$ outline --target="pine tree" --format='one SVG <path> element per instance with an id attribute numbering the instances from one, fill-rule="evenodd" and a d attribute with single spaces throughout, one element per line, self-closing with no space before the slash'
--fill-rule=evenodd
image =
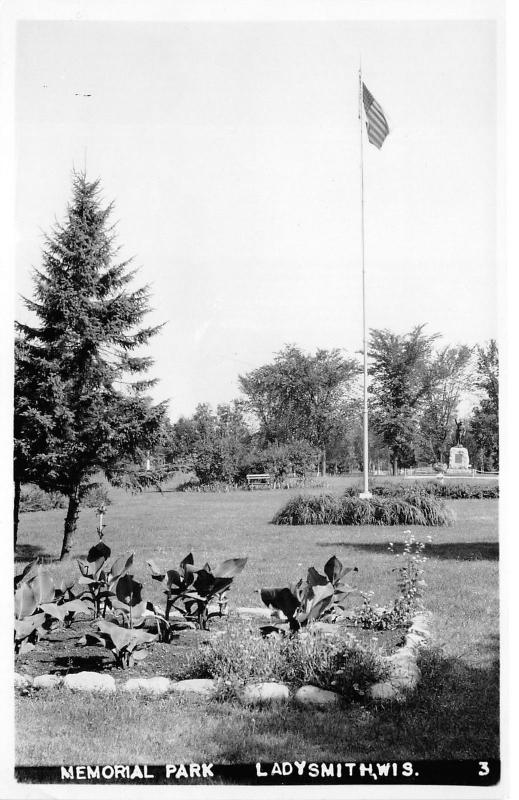
<path id="1" fill-rule="evenodd" d="M 25 356 L 32 371 L 30 400 L 25 409 L 26 424 L 37 424 L 39 438 L 37 446 L 32 448 L 33 468 L 40 488 L 62 492 L 69 498 L 61 554 L 61 560 L 70 554 L 82 499 L 96 473 L 101 471 L 113 478 L 122 460 L 138 459 L 144 450 L 152 448 L 160 438 L 166 410 L 164 403 L 153 406 L 145 393 L 156 381 L 142 378 L 152 364 L 152 359 L 135 354 L 163 327 L 142 327 L 141 323 L 149 308 L 149 288 L 128 289 L 136 271 L 128 268 L 131 260 L 117 263 L 114 227 L 108 223 L 114 205 L 102 206 L 98 181 L 88 182 L 84 173 L 74 173 L 72 198 L 63 223 L 57 223 L 45 239 L 42 257 L 43 267 L 34 273 L 34 299 L 23 299 L 27 307 L 36 316 L 38 324 L 34 326 L 17 323 L 18 331 L 23 336 Z"/>

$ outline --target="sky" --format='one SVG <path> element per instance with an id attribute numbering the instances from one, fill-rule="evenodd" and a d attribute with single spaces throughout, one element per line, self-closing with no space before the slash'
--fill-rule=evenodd
<path id="1" fill-rule="evenodd" d="M 268 362 L 288 342 L 307 350 L 338 347 L 350 354 L 362 348 L 360 141 L 358 113 L 358 69 L 361 56 L 364 81 L 386 114 L 391 132 L 380 151 L 364 142 L 365 240 L 368 326 L 403 333 L 424 322 L 429 333 L 442 332 L 444 343 L 482 343 L 497 335 L 497 210 L 496 33 L 493 21 L 333 21 L 309 22 L 95 22 L 32 21 L 18 22 L 15 95 L 16 195 L 16 292 L 27 297 L 32 293 L 31 269 L 41 266 L 42 237 L 63 214 L 70 198 L 72 169 L 86 169 L 88 178 L 100 178 L 105 200 L 114 202 L 121 256 L 135 256 L 136 285 L 151 284 L 151 323 L 167 323 L 148 348 L 155 361 L 151 374 L 161 379 L 153 391 L 155 400 L 169 399 L 170 418 L 192 413 L 198 402 L 223 403 L 239 395 L 238 376 Z M 22 302 L 17 300 L 16 318 L 29 319 Z"/>

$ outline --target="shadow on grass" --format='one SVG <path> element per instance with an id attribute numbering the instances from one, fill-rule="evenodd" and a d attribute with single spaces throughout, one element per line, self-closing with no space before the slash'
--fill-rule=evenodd
<path id="1" fill-rule="evenodd" d="M 58 657 L 53 660 L 53 667 L 52 672 L 63 672 L 64 668 L 69 673 L 77 673 L 83 671 L 97 671 L 109 669 L 113 666 L 113 659 L 102 656 L 95 655 L 83 656 L 77 656 L 72 656 Z"/>
<path id="2" fill-rule="evenodd" d="M 36 558 L 40 559 L 40 563 L 51 563 L 59 560 L 56 556 L 44 551 L 43 548 L 37 545 L 27 544 L 18 544 L 15 550 L 15 563 L 26 562 L 32 561 Z"/>
<path id="3" fill-rule="evenodd" d="M 254 725 L 244 718 L 233 733 L 224 718 L 219 726 L 217 739 L 212 743 L 211 756 L 215 761 L 246 762 L 251 760 L 251 755 L 261 761 L 304 759 L 318 761 L 440 759 L 483 759 L 499 757 L 499 691 L 498 636 L 492 636 L 480 644 L 485 651 L 485 666 L 470 665 L 458 658 L 445 657 L 438 651 L 424 651 L 419 663 L 422 673 L 422 680 L 417 689 L 404 704 L 388 703 L 379 706 L 352 704 L 340 712 L 312 712 L 311 723 L 308 710 L 302 710 L 292 705 L 281 709 L 266 709 L 253 711 Z"/>
<path id="4" fill-rule="evenodd" d="M 423 554 L 432 559 L 461 560 L 484 560 L 497 561 L 499 557 L 499 542 L 446 542 L 427 544 Z M 385 543 L 378 542 L 370 543 L 357 543 L 340 541 L 330 542 L 316 542 L 317 546 L 325 548 L 345 548 L 354 550 L 387 555 L 389 554 L 388 546 L 390 539 Z M 402 553 L 404 549 L 403 543 L 394 543 L 394 553 Z"/>

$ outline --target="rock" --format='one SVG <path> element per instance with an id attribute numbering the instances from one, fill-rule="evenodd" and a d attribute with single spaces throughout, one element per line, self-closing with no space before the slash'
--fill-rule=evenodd
<path id="1" fill-rule="evenodd" d="M 423 637 L 416 633 L 408 633 L 406 637 L 406 642 L 405 647 L 414 651 L 418 650 L 418 649 L 423 643 Z"/>
<path id="2" fill-rule="evenodd" d="M 251 684 L 246 686 L 242 693 L 242 700 L 246 703 L 260 703 L 283 702 L 289 699 L 290 692 L 287 685 L 275 682 L 262 682 L 264 683 Z"/>
<path id="3" fill-rule="evenodd" d="M 47 674 L 41 674 L 43 675 L 36 676 L 33 680 L 33 687 L 37 689 L 51 689 L 56 688 L 62 685 L 63 681 L 63 677 L 57 675 Z"/>
<path id="4" fill-rule="evenodd" d="M 400 689 L 407 691 L 414 689 L 419 682 L 421 677 L 421 673 L 415 661 L 402 662 L 395 663 L 390 679 L 392 684 L 397 686 Z"/>
<path id="5" fill-rule="evenodd" d="M 171 683 L 170 689 L 175 692 L 184 693 L 193 693 L 205 696 L 209 696 L 215 693 L 216 687 L 216 681 L 213 679 L 188 679 Z"/>
<path id="6" fill-rule="evenodd" d="M 100 692 L 116 692 L 116 684 L 114 678 L 110 675 L 93 672 L 85 671 L 66 675 L 63 681 L 63 686 L 74 691 L 82 691 L 95 693 Z"/>
<path id="7" fill-rule="evenodd" d="M 136 694 L 141 693 L 151 695 L 163 695 L 169 692 L 171 687 L 171 681 L 166 677 L 158 676 L 147 679 L 145 678 L 135 678 L 127 680 L 122 686 L 121 688 L 125 691 Z"/>
<path id="8" fill-rule="evenodd" d="M 311 685 L 306 685 L 298 689 L 295 695 L 295 700 L 298 704 L 307 706 L 326 707 L 334 706 L 340 703 L 340 697 L 337 693 L 319 688 Z"/>
<path id="9" fill-rule="evenodd" d="M 31 676 L 23 675 L 18 673 L 14 673 L 14 687 L 19 689 L 24 688 L 31 686 L 33 682 Z"/>
<path id="10" fill-rule="evenodd" d="M 401 696 L 397 688 L 393 684 L 388 681 L 373 684 L 367 691 L 367 696 L 371 699 L 377 701 L 382 701 L 386 700 L 389 701 L 400 700 Z"/>
<path id="11" fill-rule="evenodd" d="M 256 607 L 239 607 L 234 611 L 237 615 L 245 617 L 253 617 L 271 620 L 271 612 L 268 608 Z"/>

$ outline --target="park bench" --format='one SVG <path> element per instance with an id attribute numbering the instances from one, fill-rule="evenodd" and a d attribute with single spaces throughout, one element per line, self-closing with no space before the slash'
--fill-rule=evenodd
<path id="1" fill-rule="evenodd" d="M 249 490 L 253 490 L 255 487 L 262 486 L 266 486 L 267 488 L 271 488 L 271 478 L 269 474 L 247 474 L 246 477 Z"/>

